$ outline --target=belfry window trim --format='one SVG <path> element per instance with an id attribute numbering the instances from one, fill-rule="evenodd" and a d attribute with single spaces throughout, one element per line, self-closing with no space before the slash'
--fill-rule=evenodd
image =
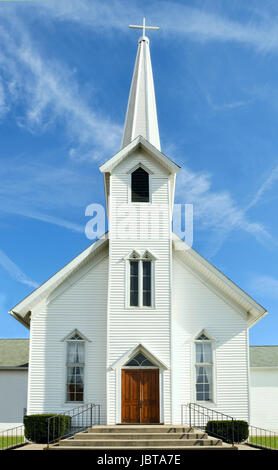
<path id="1" fill-rule="evenodd" d="M 139 163 L 134 167 L 128 171 L 128 202 L 131 204 L 151 204 L 152 202 L 152 176 L 153 172 L 146 167 L 146 166 L 141 163 Z M 139 169 L 139 168 L 143 169 L 148 175 L 148 201 L 146 201 L 136 202 L 132 201 L 132 175 L 135 171 Z"/>

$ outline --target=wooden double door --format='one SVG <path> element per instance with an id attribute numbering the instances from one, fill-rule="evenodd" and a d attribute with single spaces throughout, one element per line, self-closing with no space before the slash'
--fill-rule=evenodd
<path id="1" fill-rule="evenodd" d="M 122 385 L 121 389 L 122 403 L 122 423 L 159 423 L 160 419 L 159 412 L 159 369 L 122 369 Z"/>

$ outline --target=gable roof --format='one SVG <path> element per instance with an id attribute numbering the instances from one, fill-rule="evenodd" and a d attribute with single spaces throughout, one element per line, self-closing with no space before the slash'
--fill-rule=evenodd
<path id="1" fill-rule="evenodd" d="M 170 190 L 170 202 L 172 210 L 173 210 L 175 188 L 175 184 L 176 174 L 180 171 L 180 167 L 148 141 L 144 137 L 140 135 L 109 159 L 99 167 L 100 171 L 103 173 L 104 177 L 105 194 L 106 200 L 107 214 L 108 220 L 110 212 L 109 207 L 110 183 L 110 175 L 113 170 L 125 159 L 130 155 L 137 149 L 141 148 L 145 151 L 159 163 L 169 172 Z"/>
<path id="2" fill-rule="evenodd" d="M 278 368 L 278 346 L 250 346 L 249 350 L 250 356 L 250 367 L 273 367 Z"/>
<path id="3" fill-rule="evenodd" d="M 25 326 L 29 328 L 30 321 L 29 314 L 33 308 L 43 300 L 71 275 L 79 269 L 100 252 L 108 242 L 108 232 L 103 237 L 97 240 L 51 277 L 20 302 L 13 307 L 9 312 L 13 316 Z"/>
<path id="4" fill-rule="evenodd" d="M 190 267 L 196 271 L 228 300 L 239 306 L 248 315 L 249 327 L 251 327 L 268 313 L 266 309 L 259 304 L 245 292 L 214 266 L 193 249 L 191 248 L 175 234 L 172 233 L 173 246 L 178 252 L 181 259 Z M 108 243 L 109 233 L 107 232 L 104 237 L 96 241 L 55 274 L 9 311 L 10 314 L 28 328 L 30 320 L 28 315 L 30 311 L 52 292 L 73 273 L 79 269 L 98 253 Z"/>
<path id="5" fill-rule="evenodd" d="M 28 369 L 29 353 L 29 339 L 0 339 L 0 369 Z"/>
<path id="6" fill-rule="evenodd" d="M 180 167 L 174 162 L 143 137 L 144 136 L 139 135 L 130 143 L 105 162 L 99 168 L 102 173 L 109 173 L 122 161 L 126 158 L 137 148 L 142 148 L 148 153 L 152 156 L 164 167 L 171 173 L 177 173 L 180 171 Z"/>
<path id="7" fill-rule="evenodd" d="M 241 310 L 245 311 L 248 316 L 248 322 L 250 327 L 263 318 L 268 313 L 267 310 L 258 303 L 244 291 L 220 271 L 211 263 L 204 258 L 192 248 L 190 247 L 179 237 L 176 234 L 172 233 L 173 245 L 179 254 L 180 258 L 190 267 L 206 280 L 228 300 L 239 306 Z"/>

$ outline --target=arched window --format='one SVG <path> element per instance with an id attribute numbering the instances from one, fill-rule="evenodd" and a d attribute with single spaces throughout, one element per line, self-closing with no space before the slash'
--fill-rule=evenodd
<path id="1" fill-rule="evenodd" d="M 142 352 L 139 352 L 130 360 L 125 364 L 125 366 L 130 367 L 156 367 L 156 365 L 151 362 Z"/>
<path id="2" fill-rule="evenodd" d="M 76 329 L 72 334 L 68 336 L 66 340 L 67 344 L 67 359 L 66 366 L 67 370 L 66 387 L 66 402 L 84 402 L 84 379 L 85 357 L 85 339 Z"/>
<path id="3" fill-rule="evenodd" d="M 129 264 L 129 307 L 152 307 L 154 303 L 154 294 L 153 290 L 154 282 L 154 263 L 155 257 L 148 251 L 141 255 L 135 251 L 133 251 L 128 258 Z"/>
<path id="4" fill-rule="evenodd" d="M 196 401 L 213 401 L 213 363 L 212 344 L 212 340 L 207 333 L 203 331 L 195 338 L 195 356 L 196 380 L 195 384 L 196 390 Z"/>
<path id="5" fill-rule="evenodd" d="M 147 171 L 140 167 L 138 167 L 131 175 L 131 202 L 149 202 L 150 200 L 149 189 L 149 175 Z"/>

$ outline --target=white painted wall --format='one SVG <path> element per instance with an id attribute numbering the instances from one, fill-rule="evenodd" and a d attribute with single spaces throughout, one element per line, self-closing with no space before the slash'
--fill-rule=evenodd
<path id="1" fill-rule="evenodd" d="M 85 403 L 94 403 L 101 404 L 102 410 L 102 422 L 105 421 L 106 413 L 106 329 L 108 262 L 107 249 L 72 276 L 59 288 L 53 293 L 49 299 L 34 312 L 32 312 L 30 336 L 29 380 L 28 397 L 28 414 L 47 412 L 58 412 L 75 407 L 78 403 L 66 403 L 66 342 L 62 340 L 69 335 L 76 328 L 89 340 L 85 345 Z"/>
<path id="2" fill-rule="evenodd" d="M 250 424 L 254 426 L 269 430 L 273 430 L 278 432 L 278 367 L 269 368 L 259 367 L 251 367 L 250 370 L 251 394 L 250 398 L 251 406 L 251 413 Z"/>
<path id="3" fill-rule="evenodd" d="M 238 311 L 230 304 L 222 298 L 203 280 L 197 274 L 192 272 L 181 259 L 181 252 L 173 253 L 172 334 L 172 363 L 173 417 L 174 423 L 179 423 L 181 414 L 181 404 L 195 402 L 195 384 L 194 375 L 195 369 L 194 338 L 204 329 L 217 340 L 214 344 L 214 402 L 198 402 L 203 406 L 215 409 L 236 418 L 247 420 L 249 416 L 248 403 L 248 345 L 247 316 Z"/>
<path id="4" fill-rule="evenodd" d="M 0 429 L 7 429 L 23 423 L 24 409 L 27 409 L 27 392 L 28 370 L 14 370 L 10 369 L 5 370 L 1 369 L 0 372 L 0 391 L 1 395 L 0 406 Z"/>
<path id="5" fill-rule="evenodd" d="M 102 407 L 102 422 L 112 424 L 121 421 L 121 371 L 111 367 L 140 342 L 159 360 L 165 364 L 167 370 L 161 371 L 161 420 L 167 423 L 179 423 L 181 419 L 181 404 L 195 401 L 194 362 L 194 337 L 204 329 L 214 338 L 214 403 L 199 403 L 237 418 L 249 420 L 248 330 L 246 314 L 222 296 L 206 281 L 188 267 L 180 251 L 172 253 L 170 209 L 169 173 L 147 153 L 137 149 L 114 169 L 110 178 L 110 213 L 109 254 L 106 248 L 56 289 L 47 300 L 33 311 L 31 319 L 28 406 L 28 414 L 61 411 L 74 406 L 65 402 L 66 362 L 66 343 L 62 340 L 76 328 L 89 339 L 86 345 L 85 402 L 101 403 Z M 126 302 L 128 280 L 126 276 L 127 263 L 125 257 L 133 250 L 144 252 L 147 248 L 157 256 L 155 263 L 155 305 L 151 308 L 128 308 Z M 151 171 L 152 204 L 129 204 L 130 172 L 140 162 Z M 164 215 L 156 219 L 160 229 L 159 236 L 154 238 L 147 230 L 145 237 L 138 237 L 139 228 L 148 217 L 155 217 L 161 209 Z M 127 216 L 132 222 L 128 235 L 121 239 L 116 232 L 119 218 L 123 221 Z M 134 210 L 142 214 L 137 226 Z"/>
<path id="6" fill-rule="evenodd" d="M 170 218 L 169 193 L 169 173 L 148 154 L 139 148 L 121 162 L 112 172 L 110 180 L 110 213 L 109 246 L 108 335 L 108 369 L 132 348 L 140 342 L 170 369 L 170 327 L 171 307 L 170 303 L 171 261 Z M 157 256 L 155 263 L 155 308 L 126 308 L 126 288 L 128 281 L 126 277 L 126 261 L 123 259 L 135 249 L 144 252 L 147 248 Z M 144 203 L 138 204 L 129 202 L 130 172 L 139 162 L 151 171 L 151 182 L 152 204 Z M 109 423 L 121 422 L 121 383 L 119 371 L 109 370 L 108 375 L 108 393 Z M 165 422 L 171 422 L 171 405 L 170 370 L 165 370 L 162 375 L 162 387 L 163 393 L 161 407 L 161 419 Z M 153 236 L 148 230 L 152 227 L 145 227 L 147 232 L 140 236 L 139 232 L 146 220 L 154 220 L 159 228 L 158 236 Z M 129 233 L 120 240 L 118 234 L 119 222 L 123 223 L 126 216 L 132 222 Z M 164 214 L 158 217 L 160 209 Z"/>

